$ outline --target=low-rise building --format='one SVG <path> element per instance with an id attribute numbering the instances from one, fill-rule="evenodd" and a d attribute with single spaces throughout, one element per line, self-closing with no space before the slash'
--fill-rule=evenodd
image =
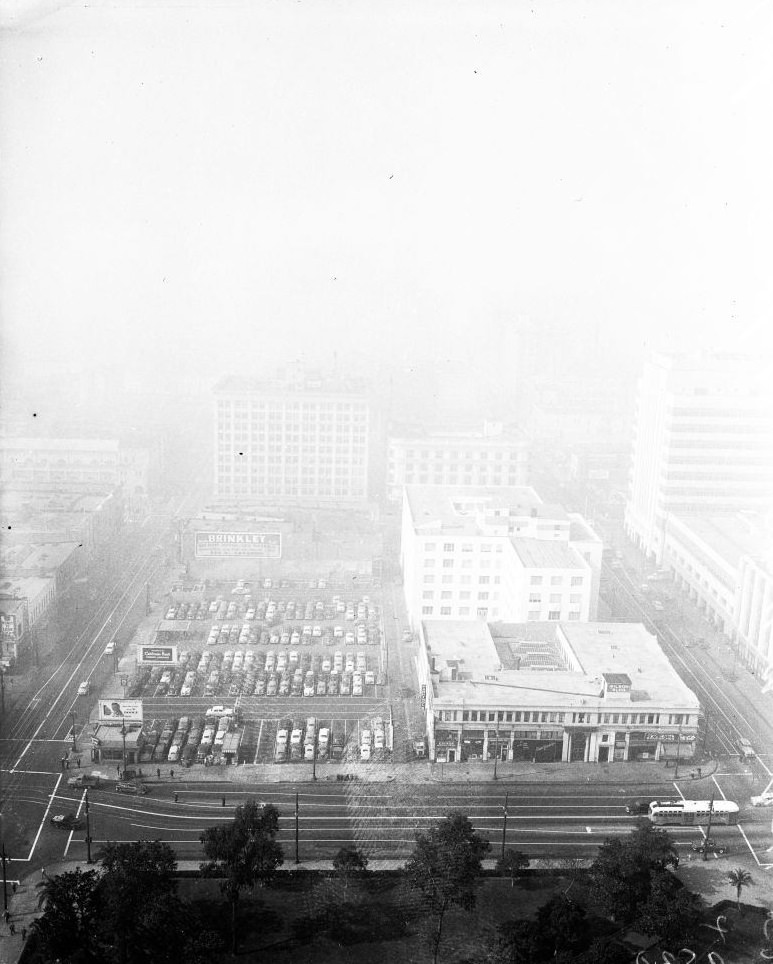
<path id="1" fill-rule="evenodd" d="M 426 429 L 418 427 L 393 432 L 388 439 L 387 494 L 391 501 L 400 502 L 405 484 L 453 485 L 463 487 L 481 487 L 520 486 L 526 484 L 528 467 L 528 442 L 519 432 L 505 429 L 501 422 L 485 422 L 481 430 Z"/>
<path id="2" fill-rule="evenodd" d="M 580 515 L 567 513 L 561 506 L 544 504 L 529 486 L 498 489 L 425 486 L 406 486 L 404 490 L 401 542 L 401 562 L 406 603 L 412 626 L 425 619 L 533 621 L 587 620 L 596 617 L 602 542 Z"/>
<path id="3" fill-rule="evenodd" d="M 578 761 L 608 763 L 630 760 L 689 759 L 695 751 L 700 709 L 698 697 L 682 682 L 655 638 L 639 623 L 548 623 L 494 624 L 462 622 L 422 621 L 419 632 L 418 669 L 431 758 L 440 762 L 462 762 L 466 760 L 530 760 L 534 762 Z"/>

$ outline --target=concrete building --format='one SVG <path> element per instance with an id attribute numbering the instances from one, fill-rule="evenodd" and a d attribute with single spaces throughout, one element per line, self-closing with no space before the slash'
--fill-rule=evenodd
<path id="1" fill-rule="evenodd" d="M 0 571 L 15 576 L 41 576 L 53 578 L 56 593 L 61 593 L 82 573 L 85 563 L 85 553 L 82 546 L 74 542 L 52 542 L 35 545 L 16 545 L 7 547 L 1 552 L 2 561 Z"/>
<path id="2" fill-rule="evenodd" d="M 667 519 L 670 514 L 712 514 L 742 510 L 768 511 L 773 503 L 773 399 L 770 380 L 759 360 L 730 354 L 669 355 L 655 354 L 646 363 L 639 387 L 629 498 L 624 519 L 628 536 L 645 552 L 659 562 L 662 558 Z"/>
<path id="3" fill-rule="evenodd" d="M 715 516 L 668 516 L 662 566 L 672 572 L 675 583 L 722 632 L 737 644 L 739 662 L 756 674 L 765 685 L 773 686 L 773 543 L 769 527 L 761 517 L 746 512 Z"/>
<path id="4" fill-rule="evenodd" d="M 220 381 L 214 390 L 216 408 L 214 485 L 216 497 L 233 501 L 259 501 L 270 504 L 324 504 L 365 502 L 368 495 L 369 413 L 368 400 L 355 384 L 314 378 L 271 382 L 229 377 Z"/>
<path id="5" fill-rule="evenodd" d="M 56 487 L 60 489 L 75 486 L 81 491 L 87 491 L 90 486 L 102 488 L 116 486 L 119 481 L 119 450 L 118 441 L 114 439 L 6 438 L 0 440 L 0 483 L 9 487 L 21 487 L 26 490 Z"/>
<path id="6" fill-rule="evenodd" d="M 56 591 L 54 579 L 40 576 L 24 577 L 15 577 L 3 572 L 0 576 L 0 636 L 2 636 L 2 656 L 6 659 L 18 660 L 30 643 L 30 632 L 44 615 L 55 599 Z"/>
<path id="7" fill-rule="evenodd" d="M 640 623 L 558 623 L 494 624 L 428 620 L 420 624 L 417 662 L 431 759 L 448 763 L 476 760 L 578 761 L 608 763 L 629 760 L 689 759 L 695 751 L 700 707 L 698 698 L 680 679 L 654 637 Z"/>
<path id="8" fill-rule="evenodd" d="M 391 434 L 388 439 L 387 494 L 391 501 L 401 501 L 404 484 L 454 485 L 468 488 L 484 486 L 495 487 L 524 485 L 527 481 L 528 459 L 528 444 L 523 436 L 511 430 L 506 431 L 501 422 L 485 422 L 480 430 L 428 430 L 418 427 Z"/>
<path id="9" fill-rule="evenodd" d="M 412 626 L 426 619 L 533 621 L 585 620 L 596 618 L 602 542 L 579 515 L 566 513 L 561 506 L 544 504 L 529 486 L 498 489 L 428 486 L 405 486 L 403 501 L 401 543 L 401 562 L 406 603 Z"/>

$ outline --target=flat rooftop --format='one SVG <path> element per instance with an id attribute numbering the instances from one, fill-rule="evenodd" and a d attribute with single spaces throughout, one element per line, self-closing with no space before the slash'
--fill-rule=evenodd
<path id="1" fill-rule="evenodd" d="M 519 559 L 525 568 L 542 569 L 575 569 L 581 572 L 585 572 L 587 567 L 575 550 L 570 547 L 565 543 L 547 540 L 522 538 L 515 537 L 510 540 Z"/>
<path id="2" fill-rule="evenodd" d="M 671 706 L 697 710 L 700 702 L 675 671 L 653 635 L 640 623 L 533 622 L 518 624 L 448 621 L 425 621 L 422 625 L 430 656 L 435 658 L 435 668 L 448 677 L 451 666 L 456 668 L 457 680 L 441 679 L 436 688 L 436 702 L 464 702 L 528 707 L 548 704 L 627 707 L 645 710 L 648 705 Z M 630 695 L 602 698 L 605 674 L 626 674 L 632 682 Z"/>
<path id="3" fill-rule="evenodd" d="M 686 528 L 723 558 L 732 568 L 736 569 L 743 555 L 757 556 L 769 551 L 770 541 L 765 535 L 761 519 L 758 525 L 754 525 L 754 520 L 733 513 L 729 514 L 701 515 L 690 516 L 674 515 L 678 522 Z"/>
<path id="4" fill-rule="evenodd" d="M 453 530 L 461 534 L 480 535 L 487 534 L 481 526 L 482 519 L 489 523 L 503 523 L 509 519 L 530 517 L 552 521 L 568 521 L 568 516 L 561 506 L 544 503 L 533 488 L 526 486 L 498 487 L 467 487 L 432 485 L 406 485 L 405 490 L 415 528 L 423 532 Z"/>

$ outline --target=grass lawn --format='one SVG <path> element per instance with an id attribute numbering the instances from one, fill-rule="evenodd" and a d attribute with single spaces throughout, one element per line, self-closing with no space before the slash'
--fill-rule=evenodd
<path id="1" fill-rule="evenodd" d="M 240 907 L 240 943 L 237 957 L 225 953 L 217 964 L 234 961 L 247 963 L 270 960 L 274 964 L 356 964 L 363 962 L 386 964 L 399 960 L 405 964 L 422 964 L 432 960 L 426 939 L 427 921 L 413 895 L 399 878 L 375 876 L 364 882 L 351 883 L 345 896 L 341 884 L 333 878 L 300 877 L 293 880 L 282 877 L 273 888 L 246 895 Z M 477 907 L 471 915 L 456 909 L 446 918 L 440 956 L 443 962 L 479 961 L 482 941 L 495 936 L 497 925 L 513 916 L 529 917 L 558 890 L 564 890 L 569 883 L 561 877 L 541 876 L 517 880 L 513 888 L 509 880 L 486 878 L 479 881 Z M 180 895 L 197 903 L 201 917 L 228 940 L 229 911 L 220 896 L 217 881 L 181 881 Z"/>

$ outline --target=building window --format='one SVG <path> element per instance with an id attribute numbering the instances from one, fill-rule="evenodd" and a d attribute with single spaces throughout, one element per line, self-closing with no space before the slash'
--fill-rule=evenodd
<path id="1" fill-rule="evenodd" d="M 422 598 L 426 600 L 430 598 L 430 600 L 434 598 L 434 592 L 430 590 L 431 591 L 424 591 L 422 595 Z"/>
<path id="2" fill-rule="evenodd" d="M 560 620 L 561 616 L 560 611 L 554 611 L 548 611 L 548 619 L 553 621 Z"/>
<path id="3" fill-rule="evenodd" d="M 539 621 L 540 617 L 540 611 L 529 611 L 526 618 L 530 621 Z"/>
<path id="4" fill-rule="evenodd" d="M 452 595 L 452 591 L 442 591 L 441 594 L 441 599 L 451 599 Z"/>
<path id="5" fill-rule="evenodd" d="M 452 559 L 444 559 L 443 562 L 443 567 L 446 568 L 452 568 L 454 565 L 454 560 Z"/>
<path id="6" fill-rule="evenodd" d="M 459 596 L 460 600 L 467 600 L 471 598 L 471 592 L 469 591 L 460 591 Z"/>
<path id="7" fill-rule="evenodd" d="M 425 568 L 434 567 L 435 565 L 435 561 L 434 559 L 426 558 L 424 561 L 424 566 Z"/>
<path id="8" fill-rule="evenodd" d="M 453 575 L 445 574 L 441 576 L 441 582 L 444 584 L 449 584 L 453 583 Z"/>
<path id="9" fill-rule="evenodd" d="M 486 575 L 481 575 L 478 580 L 480 585 L 485 585 L 490 583 L 490 576 Z"/>
<path id="10" fill-rule="evenodd" d="M 478 593 L 478 600 L 488 600 L 489 598 L 489 594 L 487 591 L 483 591 Z"/>
<path id="11" fill-rule="evenodd" d="M 563 581 L 563 577 L 559 575 L 560 576 L 555 575 L 551 577 L 551 586 L 557 586 L 562 585 Z"/>
<path id="12" fill-rule="evenodd" d="M 466 606 L 461 606 L 463 607 L 459 607 L 459 615 L 464 617 L 469 616 L 470 612 L 470 607 Z"/>
<path id="13" fill-rule="evenodd" d="M 583 576 L 572 576 L 571 579 L 571 586 L 583 586 Z"/>
<path id="14" fill-rule="evenodd" d="M 451 607 L 443 606 L 442 606 L 440 610 L 440 615 L 446 616 L 450 616 L 451 614 Z"/>
<path id="15" fill-rule="evenodd" d="M 468 553 L 473 552 L 473 545 L 471 544 L 465 544 L 463 543 L 461 548 L 463 553 Z"/>
<path id="16" fill-rule="evenodd" d="M 434 575 L 429 574 L 431 575 L 424 575 L 423 580 L 424 584 L 429 584 L 434 583 Z"/>
<path id="17" fill-rule="evenodd" d="M 425 615 L 432 615 L 434 610 L 432 606 L 423 606 L 422 609 L 422 614 Z"/>
<path id="18" fill-rule="evenodd" d="M 436 547 L 436 543 L 425 543 L 424 546 L 424 551 L 427 552 L 435 551 Z"/>
<path id="19" fill-rule="evenodd" d="M 580 613 L 578 612 L 570 611 L 568 615 L 568 619 L 571 621 L 572 620 L 576 621 L 580 619 Z"/>
<path id="20" fill-rule="evenodd" d="M 540 575 L 532 575 L 530 579 L 530 585 L 541 585 L 543 582 L 543 577 Z"/>
<path id="21" fill-rule="evenodd" d="M 469 711 L 462 711 L 462 721 L 465 722 L 469 722 Z"/>
<path id="22" fill-rule="evenodd" d="M 582 602 L 582 594 L 571 594 L 569 598 L 570 598 L 570 603 L 574 604 L 578 604 Z"/>
<path id="23" fill-rule="evenodd" d="M 549 602 L 553 604 L 559 604 L 560 606 L 561 600 L 561 594 L 550 594 Z"/>
<path id="24" fill-rule="evenodd" d="M 455 551 L 455 543 L 445 543 L 443 547 L 443 551 L 447 553 L 451 553 Z"/>

